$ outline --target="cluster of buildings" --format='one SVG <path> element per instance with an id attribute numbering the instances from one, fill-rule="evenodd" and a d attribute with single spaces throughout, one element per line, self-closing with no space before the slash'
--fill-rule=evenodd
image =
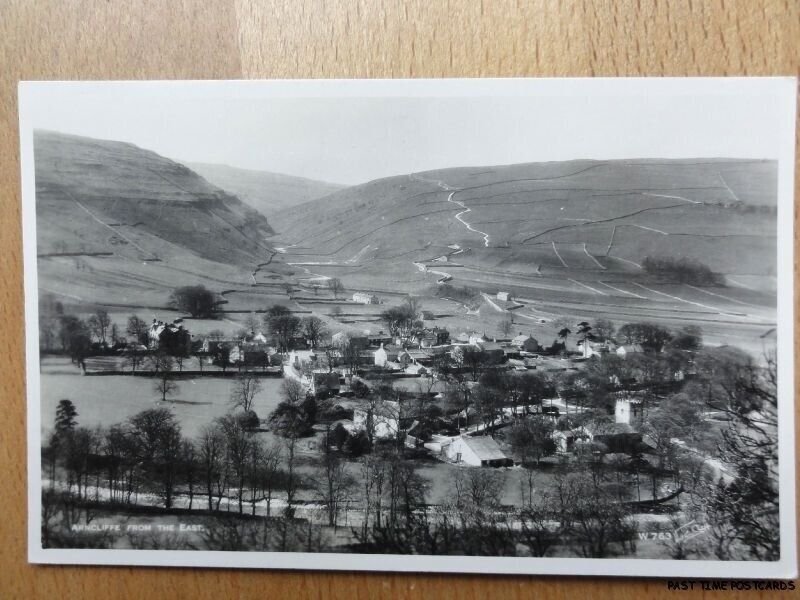
<path id="1" fill-rule="evenodd" d="M 594 356 L 602 357 L 611 354 L 615 354 L 622 358 L 632 355 L 641 354 L 645 351 L 640 344 L 630 344 L 618 345 L 610 341 L 595 342 L 588 340 L 584 342 L 579 342 L 582 348 L 582 356 L 585 358 L 590 358 Z"/>
<path id="2" fill-rule="evenodd" d="M 187 356 L 191 354 L 192 350 L 192 337 L 188 330 L 185 329 L 182 323 L 182 319 L 177 319 L 170 323 L 154 319 L 147 332 L 147 348 L 150 350 L 162 350 L 172 355 L 181 356 Z"/>
<path id="3" fill-rule="evenodd" d="M 253 332 L 243 337 L 237 338 L 205 338 L 198 352 L 204 354 L 208 363 L 252 366 L 265 367 L 279 361 L 276 357 L 277 349 L 274 345 L 270 345 L 266 336 L 260 332 Z"/>
<path id="4" fill-rule="evenodd" d="M 342 332 L 333 334 L 329 348 L 315 349 L 302 348 L 289 351 L 288 365 L 300 375 L 304 373 L 327 372 L 344 367 L 357 367 L 362 371 L 379 370 L 397 376 L 419 377 L 428 375 L 438 355 L 448 354 L 455 364 L 464 364 L 467 352 L 477 356 L 483 365 L 492 366 L 512 362 L 511 367 L 534 368 L 533 358 L 541 349 L 537 340 L 528 334 L 520 333 L 510 340 L 498 341 L 476 332 L 461 333 L 454 340 L 446 328 L 432 327 L 419 330 L 406 339 L 395 338 L 381 331 L 376 334 L 352 335 Z M 315 383 L 307 376 L 309 388 L 316 389 Z"/>
<path id="5" fill-rule="evenodd" d="M 268 366 L 277 361 L 273 358 L 277 353 L 277 349 L 269 343 L 268 339 L 262 332 L 253 332 L 242 337 L 225 337 L 209 336 L 202 339 L 193 336 L 184 326 L 181 318 L 167 323 L 154 318 L 147 332 L 147 346 L 141 350 L 163 351 L 173 356 L 201 356 L 209 364 L 242 365 L 262 367 Z"/>

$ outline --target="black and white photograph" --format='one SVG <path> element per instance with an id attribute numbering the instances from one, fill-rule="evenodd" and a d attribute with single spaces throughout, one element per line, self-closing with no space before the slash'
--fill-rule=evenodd
<path id="1" fill-rule="evenodd" d="M 793 183 L 796 80 L 789 78 L 676 79 L 366 80 L 226 82 L 28 82 L 20 86 L 28 397 L 29 557 L 32 562 L 590 575 L 776 577 L 796 576 L 793 362 Z"/>

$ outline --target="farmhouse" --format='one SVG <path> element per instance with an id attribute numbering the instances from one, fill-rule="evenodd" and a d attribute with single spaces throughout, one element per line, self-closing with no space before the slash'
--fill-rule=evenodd
<path id="1" fill-rule="evenodd" d="M 413 349 L 409 349 L 399 354 L 398 361 L 406 364 L 411 363 L 428 365 L 432 363 L 433 357 L 432 352 L 421 349 L 417 350 Z"/>
<path id="2" fill-rule="evenodd" d="M 591 439 L 589 432 L 583 427 L 578 427 L 573 429 L 568 429 L 563 431 L 557 430 L 553 432 L 552 437 L 555 446 L 556 452 L 563 454 L 563 453 L 572 452 L 575 448 L 576 444 L 585 443 Z"/>
<path id="3" fill-rule="evenodd" d="M 512 301 L 512 297 L 509 293 L 509 292 L 502 291 L 498 291 L 496 296 L 497 300 L 508 302 Z"/>
<path id="4" fill-rule="evenodd" d="M 373 304 L 380 304 L 380 299 L 376 295 L 365 292 L 355 292 L 352 297 L 353 302 L 366 305 Z"/>
<path id="5" fill-rule="evenodd" d="M 390 344 L 392 341 L 392 336 L 384 333 L 383 331 L 380 331 L 376 334 L 368 334 L 367 337 L 370 346 L 380 346 L 386 344 Z"/>
<path id="6" fill-rule="evenodd" d="M 361 336 L 353 336 L 344 331 L 340 331 L 331 336 L 331 345 L 340 348 L 350 347 L 359 351 L 367 349 L 370 345 L 370 339 L 367 335 Z"/>
<path id="7" fill-rule="evenodd" d="M 322 372 L 316 371 L 311 374 L 309 391 L 316 396 L 322 396 L 335 395 L 339 393 L 341 388 L 339 374 L 335 372 Z"/>
<path id="8" fill-rule="evenodd" d="M 268 344 L 268 339 L 263 332 L 259 331 L 257 332 L 251 332 L 245 335 L 242 339 L 243 343 L 244 342 L 255 344 Z"/>
<path id="9" fill-rule="evenodd" d="M 613 423 L 611 424 L 598 424 L 594 428 L 589 427 L 592 437 L 592 442 L 603 445 L 605 452 L 612 453 L 647 453 L 652 451 L 652 446 L 645 441 L 642 433 L 636 431 L 629 425 L 625 423 Z"/>
<path id="10" fill-rule="evenodd" d="M 191 351 L 191 335 L 178 320 L 170 324 L 154 319 L 148 331 L 148 345 L 150 349 L 160 349 L 174 355 L 188 355 Z"/>
<path id="11" fill-rule="evenodd" d="M 468 336 L 468 343 L 474 345 L 481 343 L 492 341 L 483 333 L 473 332 Z"/>
<path id="12" fill-rule="evenodd" d="M 612 352 L 616 352 L 616 346 L 610 342 L 594 342 L 588 340 L 578 343 L 582 346 L 583 358 L 600 357 L 610 354 Z"/>
<path id="13" fill-rule="evenodd" d="M 511 344 L 516 347 L 525 352 L 538 352 L 540 347 L 538 341 L 530 335 L 526 335 L 521 332 L 511 340 Z"/>
<path id="14" fill-rule="evenodd" d="M 505 359 L 505 355 L 503 347 L 499 343 L 488 341 L 476 343 L 472 345 L 480 352 L 482 361 L 486 364 L 494 365 L 503 363 Z"/>
<path id="15" fill-rule="evenodd" d="M 316 365 L 317 361 L 317 354 L 312 350 L 292 350 L 288 356 L 289 364 L 296 369 L 299 370 L 306 364 Z"/>
<path id="16" fill-rule="evenodd" d="M 493 438 L 484 436 L 479 437 L 467 436 L 461 436 L 456 438 L 442 449 L 447 459 L 457 463 L 473 466 L 489 466 L 494 467 L 513 466 L 513 460 L 505 456 Z"/>
<path id="17" fill-rule="evenodd" d="M 639 344 L 630 344 L 626 345 L 619 346 L 616 350 L 617 355 L 623 358 L 630 355 L 640 354 L 644 352 L 643 347 Z"/>
<path id="18" fill-rule="evenodd" d="M 428 348 L 449 344 L 450 340 L 450 335 L 449 330 L 437 327 L 430 329 L 426 329 L 422 332 L 416 335 L 412 341 L 416 342 L 420 348 Z"/>

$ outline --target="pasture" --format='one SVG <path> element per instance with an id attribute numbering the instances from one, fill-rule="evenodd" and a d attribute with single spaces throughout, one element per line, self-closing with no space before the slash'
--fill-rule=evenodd
<path id="1" fill-rule="evenodd" d="M 41 365 L 41 423 L 43 438 L 52 428 L 59 399 L 70 399 L 78 411 L 78 425 L 91 428 L 119 423 L 144 410 L 165 407 L 173 412 L 181 425 L 183 434 L 189 437 L 196 437 L 207 424 L 231 411 L 230 394 L 234 379 L 197 378 L 176 380 L 180 389 L 166 402 L 161 402 L 159 393 L 154 389 L 155 378 L 123 376 L 83 376 L 79 368 L 64 358 L 45 358 Z M 262 378 L 262 389 L 255 398 L 254 409 L 261 419 L 267 418 L 280 401 L 281 378 Z"/>

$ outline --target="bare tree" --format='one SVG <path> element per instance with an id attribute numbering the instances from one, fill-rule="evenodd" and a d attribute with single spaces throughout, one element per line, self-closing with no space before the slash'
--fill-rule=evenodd
<path id="1" fill-rule="evenodd" d="M 309 431 L 309 420 L 305 410 L 306 392 L 302 384 L 295 379 L 285 379 L 281 387 L 281 393 L 283 400 L 270 417 L 270 421 L 274 424 L 279 433 L 284 439 L 284 444 L 286 451 L 286 460 L 287 474 L 286 489 L 287 497 L 286 518 L 292 518 L 294 514 L 294 497 L 297 485 L 295 470 L 297 440 Z M 281 545 L 284 550 L 287 541 L 285 528 L 283 529 Z"/>
<path id="2" fill-rule="evenodd" d="M 292 339 L 300 332 L 300 319 L 292 314 L 286 307 L 279 305 L 275 305 L 266 311 L 264 318 L 264 323 L 276 341 L 280 352 L 284 353 L 289 351 Z"/>
<path id="3" fill-rule="evenodd" d="M 505 337 L 509 336 L 513 330 L 514 326 L 513 317 L 507 317 L 500 321 L 499 326 L 499 330 L 503 335 Z"/>
<path id="4" fill-rule="evenodd" d="M 601 318 L 595 321 L 593 331 L 596 337 L 601 341 L 608 341 L 613 339 L 616 329 L 614 323 L 610 320 Z"/>
<path id="5" fill-rule="evenodd" d="M 364 455 L 361 460 L 361 470 L 360 475 L 363 488 L 364 510 L 363 536 L 366 536 L 368 531 L 370 515 L 374 515 L 374 526 L 381 527 L 382 505 L 386 476 L 386 462 L 383 456 L 374 453 Z"/>
<path id="6" fill-rule="evenodd" d="M 245 413 L 249 413 L 253 408 L 253 404 L 256 396 L 262 391 L 263 387 L 260 379 L 251 372 L 242 370 L 236 378 L 233 385 L 230 396 L 230 404 L 234 407 L 240 407 Z"/>
<path id="7" fill-rule="evenodd" d="M 720 457 L 724 464 L 733 465 L 734 477 L 728 481 L 722 479 L 709 489 L 707 509 L 713 522 L 712 533 L 716 543 L 715 553 L 718 559 L 738 559 L 775 560 L 780 556 L 778 440 L 777 356 L 774 349 L 765 352 L 763 364 L 759 364 L 748 355 L 734 348 L 709 349 L 697 357 L 696 363 L 700 382 L 700 391 L 711 409 L 720 411 L 727 417 L 729 425 L 723 432 Z"/>
<path id="8" fill-rule="evenodd" d="M 92 332 L 102 344 L 106 344 L 107 333 L 111 322 L 108 312 L 106 310 L 98 308 L 93 315 L 90 316 L 87 322 Z"/>
<path id="9" fill-rule="evenodd" d="M 184 439 L 181 445 L 180 454 L 183 480 L 187 487 L 187 491 L 189 496 L 189 510 L 192 510 L 195 491 L 195 485 L 197 478 L 197 449 L 194 443 L 191 439 Z"/>
<path id="10" fill-rule="evenodd" d="M 510 439 L 512 446 L 524 463 L 533 458 L 538 466 L 542 457 L 555 453 L 555 445 L 552 438 L 554 427 L 552 422 L 549 418 L 539 415 L 532 415 L 517 422 L 511 430 Z"/>
<path id="11" fill-rule="evenodd" d="M 173 380 L 172 361 L 166 362 L 166 361 L 161 363 L 161 367 L 156 371 L 157 379 L 154 385 L 154 389 L 161 397 L 161 401 L 165 402 L 168 396 L 175 394 L 179 389 L 179 385 Z"/>
<path id="12" fill-rule="evenodd" d="M 333 527 L 337 527 L 340 506 L 349 496 L 355 482 L 354 478 L 347 472 L 347 464 L 336 453 L 328 452 L 323 457 L 322 464 L 318 470 L 318 476 L 315 482 L 315 488 L 322 502 L 326 505 L 328 516 L 328 524 Z"/>
<path id="13" fill-rule="evenodd" d="M 456 507 L 462 516 L 480 516 L 489 511 L 494 511 L 499 507 L 505 482 L 503 472 L 486 469 L 457 469 L 453 474 L 451 481 L 451 488 L 454 493 Z"/>
<path id="14" fill-rule="evenodd" d="M 323 321 L 319 318 L 315 316 L 310 316 L 302 319 L 301 323 L 301 327 L 303 334 L 312 347 L 316 347 L 322 338 L 327 334 L 327 330 Z"/>
<path id="15" fill-rule="evenodd" d="M 336 278 L 331 278 L 327 280 L 327 286 L 328 288 L 334 296 L 334 298 L 338 298 L 338 296 L 343 290 L 344 292 L 344 287 L 340 279 Z"/>
<path id="16" fill-rule="evenodd" d="M 269 517 L 271 513 L 271 508 L 272 498 L 277 481 L 277 475 L 280 473 L 279 466 L 281 455 L 281 446 L 276 443 L 268 446 L 259 443 L 260 450 L 258 456 L 258 463 L 253 475 L 255 479 L 253 483 L 254 490 L 257 486 L 262 491 L 266 506 L 266 515 Z"/>
<path id="17" fill-rule="evenodd" d="M 171 508 L 178 471 L 178 465 L 182 441 L 181 428 L 174 415 L 170 410 L 161 408 L 142 411 L 129 420 L 131 436 L 136 440 L 139 455 L 144 465 L 149 467 L 152 471 L 153 477 L 159 484 L 160 490 L 165 502 L 165 508 Z"/>
<path id="18" fill-rule="evenodd" d="M 520 541 L 527 547 L 532 556 L 542 557 L 546 556 L 562 536 L 558 524 L 554 528 L 553 524 L 557 523 L 558 513 L 554 506 L 553 499 L 546 493 L 542 493 L 536 501 L 531 501 L 518 512 Z"/>
<path id="19" fill-rule="evenodd" d="M 246 316 L 243 324 L 246 331 L 250 334 L 255 334 L 260 326 L 260 321 L 255 312 L 251 312 Z"/>
<path id="20" fill-rule="evenodd" d="M 219 425 L 225 439 L 226 451 L 226 457 L 231 467 L 231 471 L 235 478 L 234 482 L 237 496 L 239 513 L 243 513 L 244 488 L 248 473 L 249 460 L 252 447 L 252 434 L 243 425 L 241 420 L 230 415 L 226 415 L 218 420 Z"/>
<path id="21" fill-rule="evenodd" d="M 206 426 L 201 432 L 198 444 L 198 455 L 208 501 L 208 511 L 219 510 L 222 496 L 227 488 L 227 464 L 225 458 L 225 439 L 222 431 L 217 422 Z M 216 505 L 213 501 L 216 496 Z"/>

